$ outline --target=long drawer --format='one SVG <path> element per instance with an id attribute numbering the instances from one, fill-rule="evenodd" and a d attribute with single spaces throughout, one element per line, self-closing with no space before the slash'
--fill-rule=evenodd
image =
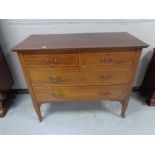
<path id="1" fill-rule="evenodd" d="M 110 65 L 115 65 L 113 66 L 120 65 L 132 65 L 134 62 L 135 55 L 136 51 L 125 51 L 121 52 L 123 51 L 117 52 L 119 51 L 108 52 L 104 51 L 106 52 L 96 52 L 92 53 L 88 52 L 84 53 L 81 54 L 81 60 L 82 58 L 81 62 L 83 66 L 100 66 L 104 67 Z"/>
<path id="2" fill-rule="evenodd" d="M 43 85 L 62 84 L 67 84 L 74 83 L 78 84 L 79 83 L 83 84 L 92 83 L 114 84 L 127 84 L 130 80 L 132 73 L 132 68 L 121 68 L 119 69 L 62 69 L 34 69 L 28 70 L 29 75 L 32 85 Z"/>
<path id="3" fill-rule="evenodd" d="M 115 86 L 78 86 L 74 85 L 76 86 L 61 86 L 43 87 L 35 87 L 33 88 L 38 102 L 49 102 L 63 100 L 61 101 L 70 100 L 94 100 L 92 99 L 97 100 L 106 99 L 110 100 L 117 99 L 121 99 L 126 93 L 126 86 L 117 85 Z"/>
<path id="4" fill-rule="evenodd" d="M 72 54 L 67 53 L 65 54 L 24 54 L 24 60 L 27 67 L 40 67 L 57 68 L 75 67 L 78 66 L 79 60 L 78 62 L 79 58 L 78 60 L 78 54 L 70 53 Z"/>

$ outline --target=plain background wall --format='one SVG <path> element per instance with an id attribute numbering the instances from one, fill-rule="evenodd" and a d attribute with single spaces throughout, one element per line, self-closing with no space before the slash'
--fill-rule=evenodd
<path id="1" fill-rule="evenodd" d="M 21 41 L 27 37 L 32 34 L 51 34 L 66 33 L 99 32 L 128 32 L 132 34 L 150 45 L 149 47 L 143 50 L 139 65 L 138 66 L 137 72 L 134 84 L 134 86 L 140 86 L 141 83 L 144 76 L 145 71 L 152 54 L 153 47 L 155 47 L 155 20 L 102 20 L 67 20 L 63 19 L 61 20 L 0 20 L 0 43 L 3 49 L 8 63 L 14 79 L 15 83 L 13 87 L 14 88 L 22 89 L 27 87 L 22 72 L 18 59 L 18 58 L 15 52 L 11 52 L 11 48 Z"/>

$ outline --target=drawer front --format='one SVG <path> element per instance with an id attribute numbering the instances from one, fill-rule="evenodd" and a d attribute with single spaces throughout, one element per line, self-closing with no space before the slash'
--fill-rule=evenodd
<path id="1" fill-rule="evenodd" d="M 103 67 L 107 65 L 132 65 L 134 63 L 135 53 L 134 51 L 129 52 L 125 51 L 126 52 L 104 52 L 100 53 L 102 52 L 90 53 L 84 53 L 80 54 L 82 55 L 82 65 L 85 66 L 103 66 Z"/>
<path id="2" fill-rule="evenodd" d="M 105 84 L 127 84 L 130 80 L 130 78 L 132 74 L 132 70 L 131 68 L 128 68 L 124 69 L 97 69 L 95 70 L 91 69 L 83 70 L 85 69 L 80 70 L 76 69 L 69 69 L 63 70 L 59 69 L 55 70 L 50 69 L 42 70 L 37 69 L 29 70 L 29 76 L 33 85 L 41 85 L 58 84 L 76 83 L 76 84 L 80 83 L 84 84 L 89 83 L 97 83 L 97 82 Z"/>
<path id="3" fill-rule="evenodd" d="M 120 99 L 125 96 L 126 90 L 126 86 L 122 86 L 119 85 L 115 86 L 61 86 L 43 87 L 35 87 L 33 88 L 38 102 L 47 102 L 61 100 L 88 100 L 99 99 L 97 100 L 104 99 L 113 100 Z"/>
<path id="4" fill-rule="evenodd" d="M 56 68 L 73 67 L 78 66 L 78 54 L 25 54 L 24 56 L 24 60 L 26 64 L 27 67 L 43 67 Z"/>

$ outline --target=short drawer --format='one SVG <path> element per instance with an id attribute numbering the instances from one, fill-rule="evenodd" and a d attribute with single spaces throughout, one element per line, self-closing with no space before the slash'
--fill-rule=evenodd
<path id="1" fill-rule="evenodd" d="M 24 59 L 27 67 L 45 67 L 54 68 L 58 68 L 73 67 L 78 66 L 78 54 L 24 54 Z"/>
<path id="2" fill-rule="evenodd" d="M 38 102 L 50 102 L 60 100 L 94 100 L 92 99 L 99 100 L 104 99 L 113 100 L 120 99 L 125 96 L 126 90 L 126 86 L 123 86 L 118 85 L 114 86 L 61 86 L 43 87 L 35 87 L 33 88 Z"/>
<path id="3" fill-rule="evenodd" d="M 94 83 L 113 84 L 126 84 L 130 81 L 132 73 L 132 68 L 127 68 L 125 69 L 80 69 L 63 69 L 65 70 L 59 69 L 33 69 L 28 71 L 31 82 L 34 85 L 46 85 L 55 84 L 72 83 L 81 84 Z"/>
<path id="4" fill-rule="evenodd" d="M 132 52 L 128 51 L 120 52 L 113 51 L 115 52 L 111 52 L 107 51 L 109 52 L 104 52 L 88 53 L 83 53 L 81 54 L 82 58 L 81 62 L 83 66 L 103 66 L 103 67 L 107 65 L 132 65 L 134 62 L 135 55 L 135 51 L 130 51 Z"/>

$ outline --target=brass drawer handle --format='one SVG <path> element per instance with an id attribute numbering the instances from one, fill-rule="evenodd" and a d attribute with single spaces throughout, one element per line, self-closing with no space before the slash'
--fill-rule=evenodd
<path id="1" fill-rule="evenodd" d="M 101 75 L 100 78 L 104 80 L 109 79 L 113 78 L 112 77 L 112 74 L 109 74 L 105 75 Z"/>
<path id="2" fill-rule="evenodd" d="M 98 94 L 101 96 L 105 96 L 110 95 L 110 92 L 99 92 Z"/>
<path id="3" fill-rule="evenodd" d="M 56 58 L 54 58 L 54 59 L 50 65 L 53 67 L 55 67 L 58 63 L 58 59 Z"/>
<path id="4" fill-rule="evenodd" d="M 104 57 L 103 58 L 102 56 L 101 61 L 105 63 L 112 62 L 114 61 L 114 58 Z"/>
<path id="5" fill-rule="evenodd" d="M 55 79 L 51 76 L 49 76 L 48 79 L 53 82 L 62 82 L 62 77 L 61 76 L 57 76 Z"/>
<path id="6" fill-rule="evenodd" d="M 44 64 L 49 65 L 53 67 L 56 67 L 54 66 L 58 64 L 58 59 L 56 58 L 54 58 L 51 64 L 49 60 L 50 59 L 45 59 L 44 62 Z"/>
<path id="7" fill-rule="evenodd" d="M 57 94 L 55 93 L 49 93 L 50 97 L 51 95 L 54 96 L 56 98 L 63 98 L 64 96 L 64 94 L 62 93 Z"/>
<path id="8" fill-rule="evenodd" d="M 49 64 L 49 60 L 47 59 L 45 59 L 44 62 L 44 64 Z"/>

